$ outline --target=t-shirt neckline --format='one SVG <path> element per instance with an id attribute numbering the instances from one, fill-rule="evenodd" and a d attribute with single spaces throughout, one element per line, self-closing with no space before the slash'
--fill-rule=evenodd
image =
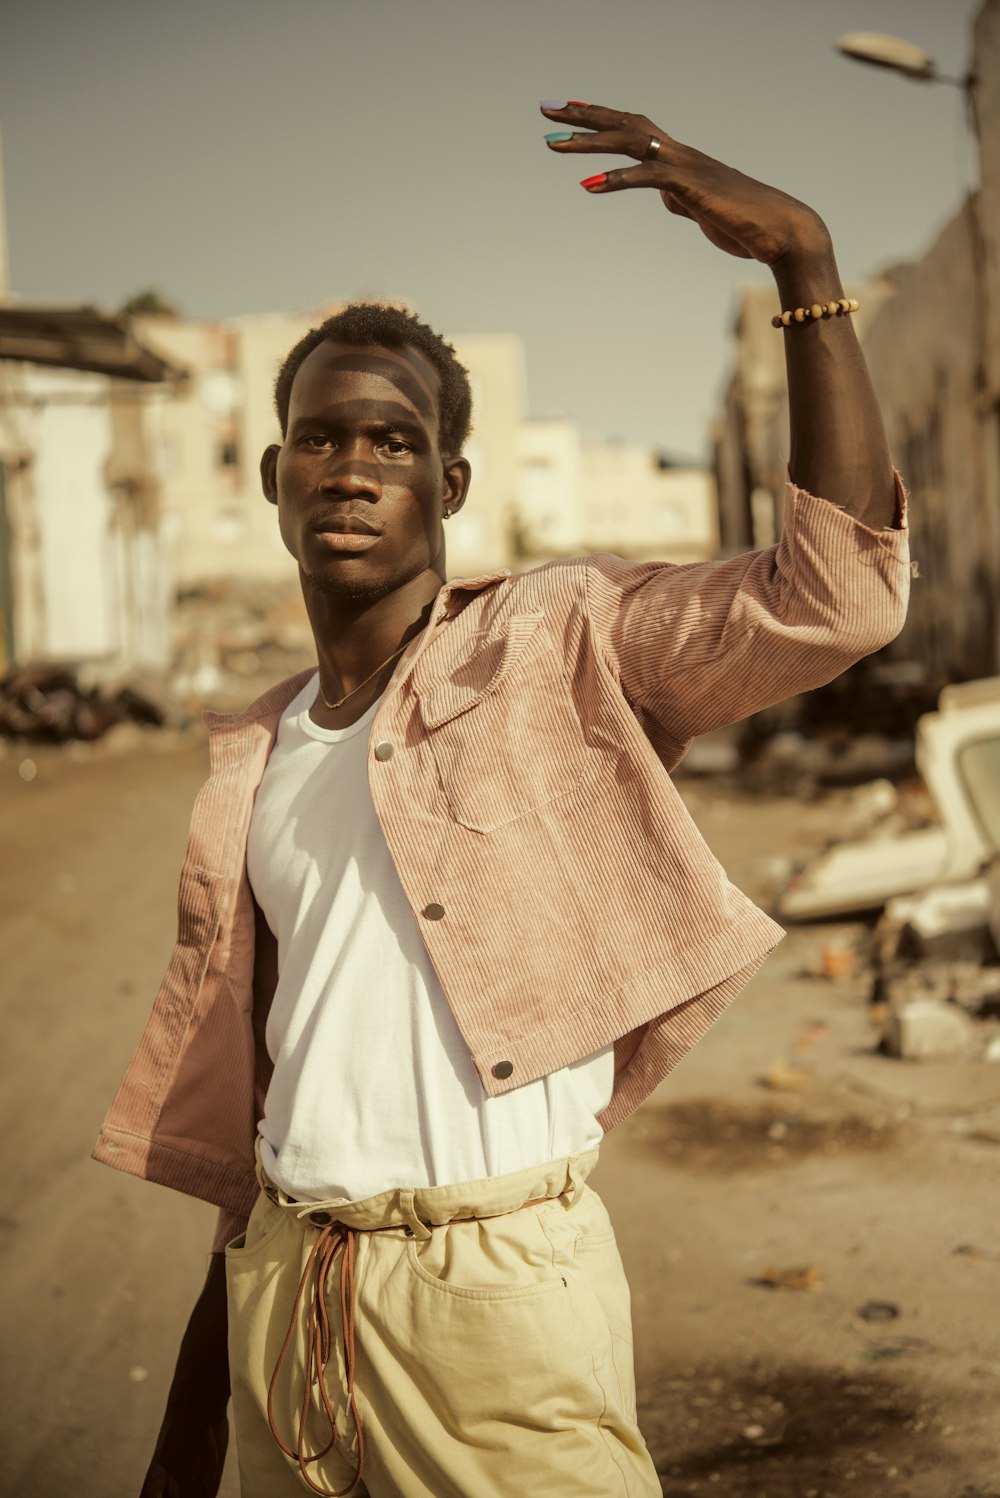
<path id="1" fill-rule="evenodd" d="M 313 721 L 309 713 L 319 694 L 320 684 L 318 671 L 306 684 L 295 703 L 290 705 L 289 716 L 294 718 L 298 727 L 310 737 L 320 742 L 335 743 L 345 741 L 370 728 L 381 701 L 381 694 L 357 721 L 343 728 L 326 728 Z"/>

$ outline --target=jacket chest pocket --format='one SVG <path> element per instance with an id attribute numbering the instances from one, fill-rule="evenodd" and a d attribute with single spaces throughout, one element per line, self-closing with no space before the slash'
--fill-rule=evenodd
<path id="1" fill-rule="evenodd" d="M 445 677 L 423 682 L 415 679 L 423 723 L 445 797 L 455 820 L 474 831 L 489 832 L 536 811 L 577 788 L 589 767 L 588 751 L 560 654 L 538 614 L 518 614 L 506 621 L 503 632 L 473 636 L 469 655 Z"/>

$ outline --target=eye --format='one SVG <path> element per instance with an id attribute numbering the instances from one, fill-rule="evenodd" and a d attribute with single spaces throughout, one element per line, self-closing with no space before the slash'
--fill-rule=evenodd
<path id="1" fill-rule="evenodd" d="M 307 434 L 301 438 L 301 445 L 310 451 L 316 451 L 324 449 L 328 447 L 332 444 L 332 440 L 329 435 L 322 433 Z"/>
<path id="2" fill-rule="evenodd" d="M 385 450 L 393 457 L 403 456 L 409 453 L 412 449 L 410 444 L 403 439 L 391 438 L 387 438 L 382 445 Z"/>

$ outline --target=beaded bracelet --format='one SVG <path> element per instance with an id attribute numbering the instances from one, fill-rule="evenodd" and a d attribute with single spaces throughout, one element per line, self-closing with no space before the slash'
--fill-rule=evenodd
<path id="1" fill-rule="evenodd" d="M 812 320 L 828 319 L 835 316 L 849 315 L 858 310 L 860 303 L 855 299 L 842 298 L 824 303 L 815 303 L 808 307 L 799 307 L 781 312 L 772 317 L 772 326 L 776 328 L 787 328 L 793 323 L 802 323 Z"/>

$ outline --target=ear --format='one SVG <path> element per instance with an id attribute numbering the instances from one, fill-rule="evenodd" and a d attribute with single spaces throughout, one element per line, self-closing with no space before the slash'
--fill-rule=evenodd
<path id="1" fill-rule="evenodd" d="M 272 444 L 265 449 L 260 460 L 260 470 L 263 493 L 270 503 L 277 505 L 277 491 L 276 470 L 277 460 L 281 450 L 278 445 Z"/>
<path id="2" fill-rule="evenodd" d="M 443 511 L 450 515 L 461 509 L 465 502 L 471 480 L 471 466 L 463 456 L 444 461 Z"/>

